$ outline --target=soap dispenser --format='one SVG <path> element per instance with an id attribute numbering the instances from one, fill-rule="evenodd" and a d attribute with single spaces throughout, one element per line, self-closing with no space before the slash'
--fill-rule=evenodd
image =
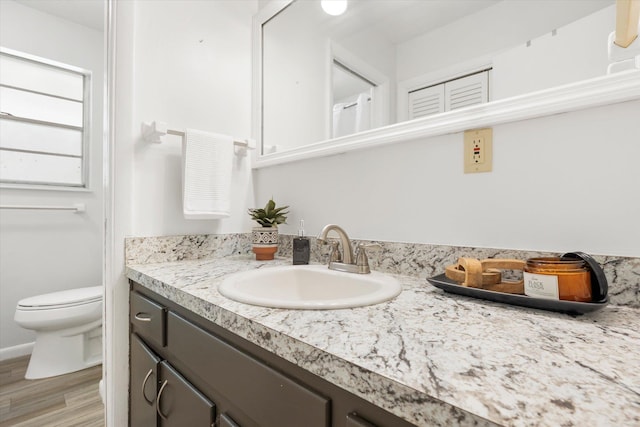
<path id="1" fill-rule="evenodd" d="M 293 264 L 296 265 L 309 264 L 310 256 L 310 242 L 308 238 L 304 236 L 304 220 L 300 220 L 300 225 L 298 237 L 293 239 Z"/>

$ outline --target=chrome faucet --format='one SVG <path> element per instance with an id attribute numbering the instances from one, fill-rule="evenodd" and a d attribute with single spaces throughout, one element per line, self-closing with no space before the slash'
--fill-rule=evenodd
<path id="1" fill-rule="evenodd" d="M 346 232 L 340 227 L 334 224 L 328 224 L 322 229 L 317 238 L 318 243 L 323 244 L 331 244 L 332 248 L 329 261 L 328 268 L 333 270 L 354 273 L 367 274 L 371 272 L 368 262 L 368 258 L 365 249 L 372 248 L 380 248 L 381 246 L 377 244 L 359 244 L 357 248 L 354 263 L 354 255 L 351 242 Z M 327 234 L 333 230 L 338 234 L 342 248 L 342 254 L 340 251 L 338 242 L 327 240 Z"/>

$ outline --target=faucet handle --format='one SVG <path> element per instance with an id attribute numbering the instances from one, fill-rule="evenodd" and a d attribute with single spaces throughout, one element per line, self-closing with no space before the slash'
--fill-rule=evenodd
<path id="1" fill-rule="evenodd" d="M 356 256 L 356 264 L 359 268 L 361 270 L 366 273 L 370 272 L 369 263 L 366 251 L 368 249 L 382 249 L 381 245 L 376 243 L 372 243 L 368 244 L 361 243 L 357 245 Z"/>
<path id="2" fill-rule="evenodd" d="M 339 250 L 339 242 L 337 241 L 330 241 L 328 242 L 331 246 L 331 250 L 329 260 L 330 264 L 332 262 L 342 262 L 342 256 Z"/>
<path id="3" fill-rule="evenodd" d="M 378 249 L 378 250 L 382 249 L 382 245 L 377 243 L 359 243 L 357 246 L 357 250 L 362 249 L 364 250 L 369 249 Z"/>

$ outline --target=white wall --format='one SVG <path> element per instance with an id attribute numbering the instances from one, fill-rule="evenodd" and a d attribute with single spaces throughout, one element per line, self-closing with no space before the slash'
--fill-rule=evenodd
<path id="1" fill-rule="evenodd" d="M 556 251 L 579 250 L 595 254 L 640 256 L 640 201 L 638 197 L 640 145 L 639 100 L 497 126 L 493 128 L 493 173 L 463 174 L 463 135 L 459 133 L 323 158 L 270 167 L 256 171 L 256 194 L 259 200 L 272 195 L 281 203 L 291 205 L 290 225 L 280 227 L 283 233 L 294 234 L 297 221 L 303 217 L 308 234 L 317 234 L 326 223 L 338 223 L 354 238 L 450 245 Z"/>
<path id="2" fill-rule="evenodd" d="M 169 128 L 181 130 L 191 128 L 230 135 L 241 139 L 251 137 L 251 30 L 252 16 L 258 9 L 255 1 L 230 1 L 136 1 L 134 86 L 133 99 L 134 104 L 133 121 L 136 127 L 143 121 L 158 120 L 167 122 Z M 132 204 L 133 230 L 135 236 L 243 232 L 251 228 L 245 209 L 253 204 L 250 157 L 233 157 L 233 165 L 231 218 L 218 220 L 185 220 L 182 211 L 181 162 L 181 137 L 167 136 L 163 144 L 150 144 L 140 138 L 126 143 L 135 143 L 135 149 Z"/>
<path id="3" fill-rule="evenodd" d="M 265 144 L 271 146 L 276 145 L 278 150 L 297 148 L 302 142 L 315 142 L 330 139 L 330 116 L 331 106 L 328 94 L 330 93 L 330 59 L 329 42 L 325 35 L 317 31 L 309 31 L 309 27 L 315 28 L 309 21 L 307 6 L 303 1 L 291 5 L 282 13 L 264 25 L 263 38 L 263 129 L 262 138 Z"/>
<path id="4" fill-rule="evenodd" d="M 90 191 L 86 192 L 0 189 L 0 204 L 55 205 L 86 204 L 86 212 L 81 214 L 49 211 L 0 211 L 0 324 L 0 357 L 12 357 L 12 347 L 34 341 L 34 333 L 21 328 L 12 321 L 17 301 L 30 296 L 84 286 L 96 286 L 102 284 L 102 232 L 103 214 L 102 165 L 103 45 L 102 32 L 67 21 L 8 0 L 0 2 L 0 44 L 5 47 L 92 70 L 92 125 L 90 153 Z"/>
<path id="5" fill-rule="evenodd" d="M 612 5 L 557 29 L 556 34 L 548 33 L 531 41 L 529 46 L 523 44 L 496 54 L 492 59 L 492 99 L 500 99 L 605 75 L 609 64 L 607 44 L 608 36 L 614 29 L 616 20 L 616 6 Z"/>
<path id="6" fill-rule="evenodd" d="M 539 37 L 573 21 L 576 15 L 585 16 L 613 2 L 609 0 L 585 0 L 578 2 L 574 0 L 557 0 L 550 2 L 535 0 L 519 0 L 517 1 L 504 1 L 399 45 L 397 49 L 397 80 L 402 81 L 415 78 L 422 75 L 435 72 L 475 58 L 490 57 L 502 51 L 523 44 L 528 40 Z M 606 38 L 603 43 L 606 50 Z"/>
<path id="7" fill-rule="evenodd" d="M 106 219 L 105 266 L 105 321 L 103 325 L 103 339 L 104 351 L 103 368 L 106 426 L 113 427 L 128 425 L 128 374 L 129 350 L 128 333 L 129 285 L 124 275 L 125 267 L 124 239 L 132 234 L 133 189 L 131 185 L 134 173 L 133 167 L 135 150 L 133 142 L 139 135 L 139 127 L 134 124 L 133 117 L 134 101 L 132 97 L 135 71 L 134 50 L 136 11 L 135 2 L 109 1 L 108 56 L 108 76 L 109 93 L 108 102 L 110 131 L 107 145 L 109 169 L 107 174 Z"/>
<path id="8" fill-rule="evenodd" d="M 347 62 L 346 64 L 376 83 L 385 85 L 384 94 L 380 92 L 380 87 L 378 87 L 378 93 L 374 92 L 374 101 L 372 105 L 373 113 L 372 128 L 395 122 L 396 114 L 396 97 L 388 94 L 395 94 L 397 89 L 396 82 L 396 45 L 390 43 L 376 28 L 364 30 L 338 41 L 341 46 L 357 58 L 356 62 L 351 64 Z"/>
<path id="9" fill-rule="evenodd" d="M 111 204 L 112 218 L 108 227 L 114 238 L 107 244 L 106 334 L 107 356 L 104 368 L 106 373 L 107 427 L 126 426 L 128 413 L 128 288 L 124 273 L 124 237 L 197 233 L 201 234 L 246 232 L 252 226 L 245 209 L 254 206 L 250 158 L 234 158 L 232 214 L 228 220 L 185 220 L 182 215 L 181 200 L 181 145 L 178 137 L 168 137 L 162 145 L 152 145 L 140 140 L 140 123 L 144 120 L 163 120 L 173 129 L 193 128 L 232 135 L 241 138 L 251 137 L 251 32 L 252 16 L 257 12 L 257 1 L 140 1 L 116 2 L 116 81 L 114 117 L 114 143 L 111 150 L 113 164 Z"/>

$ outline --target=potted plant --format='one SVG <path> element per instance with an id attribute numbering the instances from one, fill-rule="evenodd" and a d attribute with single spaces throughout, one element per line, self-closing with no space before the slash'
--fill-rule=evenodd
<path id="1" fill-rule="evenodd" d="M 256 255 L 256 260 L 273 260 L 278 247 L 278 229 L 276 225 L 286 223 L 289 206 L 277 207 L 272 198 L 267 203 L 264 208 L 250 209 L 248 211 L 251 219 L 256 221 L 261 226 L 252 228 L 252 250 Z"/>

